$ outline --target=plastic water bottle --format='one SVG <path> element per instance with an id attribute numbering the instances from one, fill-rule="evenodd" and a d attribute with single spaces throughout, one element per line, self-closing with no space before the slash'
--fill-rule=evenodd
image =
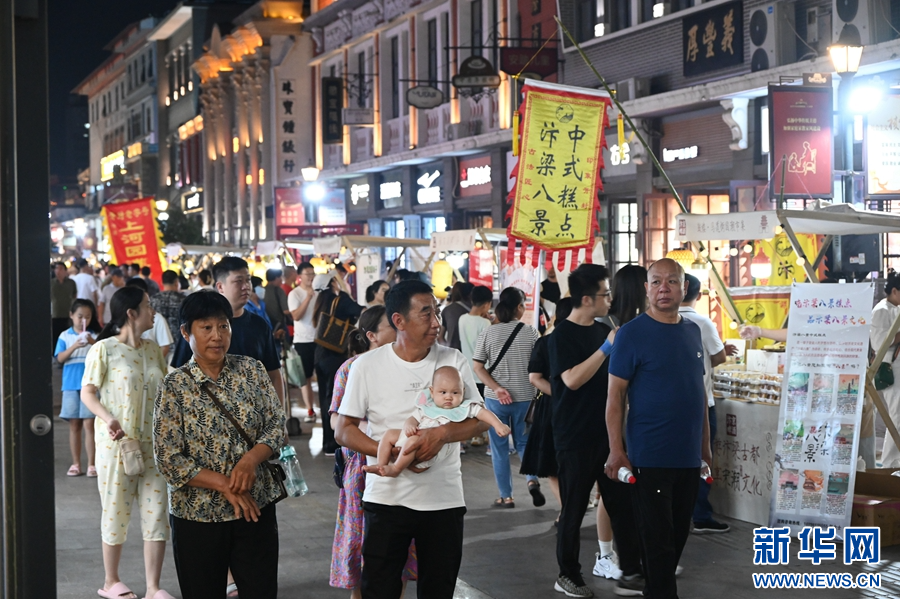
<path id="1" fill-rule="evenodd" d="M 280 451 L 279 460 L 284 470 L 286 477 L 284 482 L 288 495 L 292 497 L 299 497 L 307 494 L 309 490 L 294 449 L 291 445 L 285 445 Z"/>
<path id="2" fill-rule="evenodd" d="M 706 460 L 701 460 L 700 474 L 700 478 L 704 480 L 708 484 L 712 484 L 714 480 L 711 475 L 711 471 L 709 465 L 704 461 Z"/>
<path id="3" fill-rule="evenodd" d="M 858 456 L 856 467 L 857 472 L 865 472 L 866 470 L 866 465 L 865 461 L 862 456 Z"/>
<path id="4" fill-rule="evenodd" d="M 617 477 L 619 481 L 624 483 L 631 484 L 636 484 L 636 478 L 632 472 L 629 468 L 623 466 L 619 469 Z"/>

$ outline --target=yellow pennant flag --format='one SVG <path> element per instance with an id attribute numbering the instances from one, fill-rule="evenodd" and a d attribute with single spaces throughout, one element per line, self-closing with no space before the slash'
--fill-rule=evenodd
<path id="1" fill-rule="evenodd" d="M 538 249 L 551 252 L 592 247 L 597 224 L 598 192 L 601 188 L 602 148 L 605 142 L 604 130 L 608 124 L 608 109 L 612 101 L 605 92 L 528 80 L 523 87 L 524 101 L 522 107 L 521 142 L 519 161 L 511 176 L 517 179 L 509 198 L 511 203 L 508 235 L 512 245 L 518 238 L 522 243 L 521 262 L 525 262 L 525 252 L 529 247 L 533 249 L 532 262 L 537 263 Z M 508 253 L 508 261 L 512 264 L 515 251 Z"/>

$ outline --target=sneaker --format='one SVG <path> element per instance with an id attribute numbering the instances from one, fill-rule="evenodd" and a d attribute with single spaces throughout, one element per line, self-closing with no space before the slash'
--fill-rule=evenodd
<path id="1" fill-rule="evenodd" d="M 307 416 L 304 418 L 304 422 L 309 423 L 315 423 L 316 421 L 316 417 L 315 412 L 311 411 L 309 411 Z"/>
<path id="2" fill-rule="evenodd" d="M 675 571 L 675 576 L 677 577 L 681 575 L 683 573 L 684 569 L 682 566 L 678 565 L 677 564 Z"/>
<path id="3" fill-rule="evenodd" d="M 645 581 L 642 575 L 638 574 L 636 574 L 629 576 L 622 576 L 618 581 L 614 591 L 617 596 L 643 596 Z"/>
<path id="4" fill-rule="evenodd" d="M 603 577 L 609 579 L 619 580 L 622 575 L 622 571 L 618 565 L 618 559 L 615 552 L 602 556 L 597 551 L 595 554 L 596 559 L 592 574 L 597 577 Z"/>
<path id="5" fill-rule="evenodd" d="M 730 531 L 730 525 L 716 521 L 711 519 L 703 522 L 694 522 L 692 532 L 694 534 L 715 534 L 726 533 Z"/>
<path id="6" fill-rule="evenodd" d="M 486 450 L 485 455 L 488 457 L 492 457 L 492 454 L 490 446 L 488 446 Z"/>
<path id="7" fill-rule="evenodd" d="M 462 455 L 466 454 L 467 449 L 465 444 L 461 442 L 460 447 L 460 452 L 458 452 Z"/>
<path id="8" fill-rule="evenodd" d="M 554 589 L 558 592 L 563 593 L 569 597 L 593 597 L 594 593 L 590 588 L 583 584 L 579 585 L 574 582 L 566 576 L 560 576 L 554 585 Z"/>

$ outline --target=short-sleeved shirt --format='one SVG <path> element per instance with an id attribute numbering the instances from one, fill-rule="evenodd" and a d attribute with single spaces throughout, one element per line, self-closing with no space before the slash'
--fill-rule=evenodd
<path id="1" fill-rule="evenodd" d="M 314 343 L 316 330 L 312 323 L 312 320 L 317 293 L 312 291 L 312 297 L 309 302 L 302 318 L 298 320 L 293 320 L 294 331 L 293 340 L 294 343 Z M 306 298 L 309 292 L 298 286 L 291 291 L 287 298 L 288 307 L 291 311 L 298 309 Z"/>
<path id="2" fill-rule="evenodd" d="M 63 365 L 62 380 L 61 391 L 80 391 L 85 367 L 84 365 L 86 357 L 91 348 L 90 344 L 73 351 Z M 81 334 L 76 331 L 71 327 L 59 335 L 54 355 L 57 356 L 77 342 Z M 93 338 L 97 337 L 89 330 L 86 334 Z"/>
<path id="3" fill-rule="evenodd" d="M 265 295 L 264 299 L 268 316 L 273 328 L 276 329 L 280 325 L 284 328 L 286 316 L 283 312 L 288 309 L 288 302 L 286 292 L 280 285 L 268 284 L 265 288 Z"/>
<path id="4" fill-rule="evenodd" d="M 535 342 L 539 337 L 537 329 L 524 323 L 506 353 L 496 365 L 491 375 L 494 380 L 509 392 L 515 402 L 531 401 L 535 395 L 535 390 L 529 381 L 527 368 Z M 486 328 L 478 338 L 473 360 L 484 363 L 487 368 L 493 367 L 506 341 L 521 322 L 512 321 L 507 323 L 499 323 Z M 485 396 L 492 399 L 497 399 L 495 392 L 486 386 Z"/>
<path id="5" fill-rule="evenodd" d="M 51 297 L 51 318 L 68 318 L 72 304 L 77 296 L 77 285 L 72 279 L 67 278 L 60 282 L 55 276 L 51 281 L 50 285 Z"/>
<path id="6" fill-rule="evenodd" d="M 556 325 L 555 329 L 547 338 L 547 352 L 550 371 L 550 381 L 552 392 L 552 424 L 554 444 L 558 451 L 585 450 L 601 450 L 609 447 L 605 416 L 608 390 L 608 359 L 604 360 L 598 371 L 577 390 L 569 389 L 562 380 L 562 374 L 585 361 L 599 350 L 611 330 L 607 325 L 595 321 L 587 327 L 565 319 Z"/>
<path id="7" fill-rule="evenodd" d="M 481 333 L 491 325 L 488 319 L 478 316 L 474 316 L 470 314 L 464 314 L 459 318 L 458 325 L 458 333 L 460 341 L 460 350 L 470 362 L 471 367 L 478 338 Z"/>
<path id="8" fill-rule="evenodd" d="M 80 299 L 87 299 L 93 302 L 97 300 L 95 294 L 99 294 L 100 290 L 96 279 L 93 275 L 86 273 L 78 273 L 70 278 L 75 282 L 77 289 L 77 297 Z"/>
<path id="9" fill-rule="evenodd" d="M 701 337 L 704 348 L 704 363 L 705 367 L 704 380 L 704 387 L 706 391 L 709 407 L 714 407 L 715 403 L 713 393 L 712 370 L 712 365 L 710 361 L 710 357 L 724 350 L 724 342 L 720 339 L 718 331 L 714 323 L 708 318 L 696 312 L 696 310 L 687 306 L 683 306 L 679 308 L 679 313 L 685 318 L 697 324 L 701 331 Z"/>
<path id="10" fill-rule="evenodd" d="M 872 321 L 870 329 L 870 341 L 873 351 L 877 352 L 887 336 L 900 309 L 883 297 L 875 306 L 872 313 Z M 894 344 L 892 344 L 881 361 L 891 363 L 893 359 Z M 897 360 L 894 366 L 894 369 L 900 368 L 900 360 Z"/>
<path id="11" fill-rule="evenodd" d="M 150 442 L 152 438 L 152 424 L 153 406 L 158 387 L 167 369 L 167 364 L 158 345 L 154 341 L 142 340 L 140 348 L 135 348 L 112 337 L 96 342 L 91 348 L 86 358 L 82 386 L 90 384 L 97 387 L 100 402 L 120 424 L 129 438 Z M 107 427 L 101 426 L 94 429 L 98 440 L 105 442 L 109 440 Z M 143 416 L 139 416 L 143 398 L 143 388 L 146 381 L 148 391 Z"/>
<path id="12" fill-rule="evenodd" d="M 461 302 L 453 302 L 441 311 L 441 315 L 442 323 L 446 331 L 446 341 L 449 346 L 457 350 L 461 349 L 458 323 L 461 316 L 469 312 L 471 307 Z"/>
<path id="13" fill-rule="evenodd" d="M 100 293 L 100 297 L 99 301 L 103 306 L 103 322 L 106 323 L 110 322 L 111 318 L 111 302 L 112 296 L 122 287 L 117 287 L 111 283 L 104 287 Z"/>
<path id="14" fill-rule="evenodd" d="M 465 358 L 459 351 L 435 344 L 424 359 L 417 362 L 407 362 L 398 357 L 392 343 L 360 355 L 350 368 L 347 385 L 338 414 L 368 420 L 367 435 L 378 442 L 388 429 L 402 429 L 404 423 L 414 411 L 419 393 L 430 385 L 436 368 L 450 366 L 459 370 L 465 389 L 463 397 L 481 403 L 472 373 Z M 405 470 L 395 478 L 381 477 L 371 474 L 367 475 L 363 500 L 377 504 L 402 506 L 419 511 L 431 511 L 463 507 L 464 502 L 458 446 L 452 444 L 455 450 L 445 459 L 439 460 L 425 472 L 418 474 Z M 367 463 L 374 465 L 378 460 L 370 456 Z"/>
<path id="15" fill-rule="evenodd" d="M 186 485 L 204 468 L 228 476 L 249 448 L 233 425 L 215 404 L 201 389 L 204 382 L 209 382 L 218 400 L 257 444 L 266 444 L 277 453 L 283 442 L 285 415 L 268 375 L 259 361 L 245 356 L 228 355 L 217 381 L 210 379 L 193 360 L 188 365 L 188 374 L 180 369 L 167 375 L 156 396 L 153 429 L 154 451 L 157 467 L 168 483 L 170 513 L 175 517 L 200 522 L 219 522 L 235 520 L 234 509 L 222 493 L 209 489 Z M 263 507 L 279 496 L 280 488 L 262 464 L 256 471 L 256 480 L 250 492 L 259 506 Z"/>
<path id="16" fill-rule="evenodd" d="M 144 332 L 140 338 L 155 341 L 161 348 L 172 345 L 174 340 L 169 329 L 168 325 L 163 317 L 158 313 L 154 314 L 153 327 Z"/>
<path id="17" fill-rule="evenodd" d="M 531 357 L 528 364 L 528 373 L 540 373 L 548 382 L 550 379 L 550 367 L 548 349 L 548 336 L 545 335 L 537 340 L 533 349 Z"/>
<path id="18" fill-rule="evenodd" d="M 162 291 L 151 298 L 150 303 L 154 310 L 164 318 L 168 326 L 173 339 L 180 336 L 180 307 L 185 298 L 182 293 L 175 291 Z"/>
<path id="19" fill-rule="evenodd" d="M 261 317 L 244 310 L 243 314 L 239 317 L 231 320 L 232 337 L 228 353 L 232 355 L 241 355 L 250 357 L 261 361 L 268 372 L 280 369 L 281 365 L 279 355 L 271 329 Z M 171 364 L 173 368 L 177 368 L 188 362 L 192 358 L 193 353 L 189 345 L 182 336 L 178 336 Z"/>
<path id="20" fill-rule="evenodd" d="M 707 402 L 703 379 L 705 368 L 700 328 L 688 319 L 681 318 L 677 324 L 661 323 L 645 313 L 622 326 L 617 333 L 610 360 L 609 373 L 629 382 L 628 389 L 629 409 L 626 430 L 626 441 L 629 460 L 636 467 L 659 468 L 694 468 L 700 466 L 703 426 L 707 408 Z"/>

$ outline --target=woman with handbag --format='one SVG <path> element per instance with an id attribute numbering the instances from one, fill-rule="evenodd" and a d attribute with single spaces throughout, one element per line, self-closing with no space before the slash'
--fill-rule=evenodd
<path id="1" fill-rule="evenodd" d="M 331 405 L 335 376 L 338 370 L 347 359 L 349 334 L 363 310 L 346 292 L 340 290 L 334 269 L 328 273 L 316 275 L 312 287 L 318 294 L 313 311 L 313 325 L 316 329 L 315 373 L 318 381 L 319 397 L 322 418 L 323 440 L 323 450 L 326 456 L 333 456 L 338 448 L 330 421 L 326 416 Z"/>
<path id="2" fill-rule="evenodd" d="M 158 587 L 169 529 L 166 519 L 166 486 L 153 461 L 152 432 L 153 399 L 167 368 L 166 360 L 155 342 L 140 337 L 153 327 L 154 315 L 147 293 L 136 287 L 122 287 L 110 299 L 111 317 L 85 359 L 85 371 L 82 383 L 81 400 L 106 426 L 95 426 L 96 462 L 102 511 L 101 531 L 105 581 L 98 594 L 109 599 L 135 599 L 136 595 L 119 578 L 118 567 L 133 505 L 139 508 L 144 548 L 147 599 L 171 599 L 171 595 Z"/>
<path id="3" fill-rule="evenodd" d="M 248 595 L 260 599 L 273 599 L 277 596 L 278 538 L 275 503 L 286 496 L 282 480 L 267 462 L 284 444 L 285 413 L 263 364 L 253 358 L 230 354 L 232 307 L 225 297 L 216 293 L 196 293 L 187 297 L 180 309 L 181 334 L 190 345 L 194 357 L 184 366 L 165 377 L 156 399 L 153 423 L 153 444 L 157 466 L 168 485 L 174 556 L 182 597 L 194 599 L 220 599 L 226 595 L 226 578 L 229 567 L 239 589 L 253 589 Z"/>
<path id="4" fill-rule="evenodd" d="M 525 417 L 535 392 L 528 375 L 528 363 L 539 335 L 536 329 L 519 321 L 525 311 L 525 295 L 519 288 L 509 287 L 502 291 L 495 312 L 499 323 L 489 327 L 479 335 L 473 359 L 474 373 L 485 385 L 485 405 L 505 424 L 511 428 L 515 445 L 520 456 L 524 453 L 527 441 Z M 500 495 L 492 506 L 510 508 L 515 507 L 512 489 L 512 479 L 507 438 L 500 437 L 492 428 L 489 432 L 494 472 Z M 528 489 L 537 508 L 546 502 L 536 476 L 527 475 Z"/>

